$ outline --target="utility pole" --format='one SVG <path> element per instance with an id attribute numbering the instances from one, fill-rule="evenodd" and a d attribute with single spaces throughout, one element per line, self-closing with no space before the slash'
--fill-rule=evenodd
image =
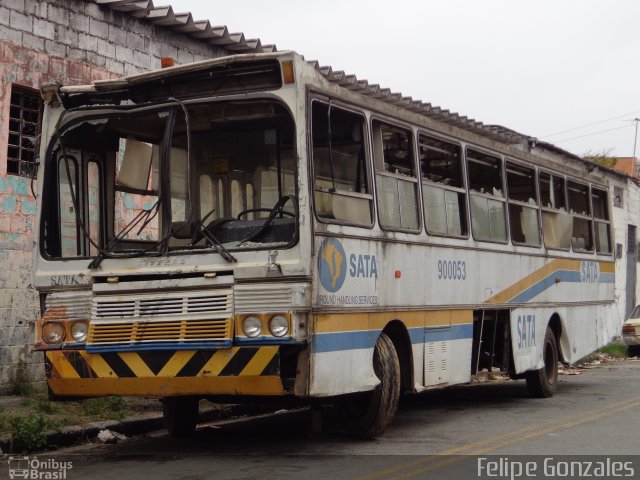
<path id="1" fill-rule="evenodd" d="M 634 142 L 633 157 L 632 164 L 635 163 L 637 167 L 636 152 L 637 141 L 638 127 L 638 123 L 640 122 L 640 118 L 635 117 L 633 121 L 635 122 L 635 131 Z M 640 168 L 638 168 L 636 172 L 636 175 L 640 177 Z"/>
<path id="2" fill-rule="evenodd" d="M 633 157 L 635 160 L 636 156 L 637 136 L 638 130 L 638 123 L 640 122 L 640 118 L 635 117 L 633 121 L 635 122 L 635 131 L 634 142 Z"/>

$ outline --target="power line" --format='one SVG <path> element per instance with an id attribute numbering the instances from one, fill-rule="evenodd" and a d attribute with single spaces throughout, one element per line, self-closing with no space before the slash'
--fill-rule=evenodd
<path id="1" fill-rule="evenodd" d="M 587 134 L 569 138 L 561 140 L 557 140 L 553 142 L 555 143 L 561 143 L 576 139 L 587 137 L 595 135 L 621 129 L 626 128 L 633 126 L 633 124 L 628 124 L 630 125 L 626 125 L 609 129 L 594 132 Z"/>
<path id="2" fill-rule="evenodd" d="M 638 111 L 632 112 L 617 116 L 602 120 L 576 127 L 565 130 L 551 134 L 542 136 L 542 138 L 546 138 L 573 131 L 599 124 L 624 117 L 629 115 L 633 115 L 640 112 L 639 109 Z"/>

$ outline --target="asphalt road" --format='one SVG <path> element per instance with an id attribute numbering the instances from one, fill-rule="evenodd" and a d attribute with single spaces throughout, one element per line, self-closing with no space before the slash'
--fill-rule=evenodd
<path id="1" fill-rule="evenodd" d="M 148 437 L 131 439 L 123 444 L 83 446 L 58 452 L 52 457 L 72 461 L 74 467 L 66 472 L 66 479 L 126 480 L 131 479 L 237 479 L 260 478 L 310 479 L 463 478 L 478 478 L 478 457 L 487 457 L 489 461 L 524 461 L 532 456 L 582 455 L 581 459 L 603 460 L 605 455 L 640 455 L 640 361 L 628 360 L 585 370 L 581 375 L 561 375 L 558 393 L 551 399 L 531 399 L 523 380 L 457 387 L 429 392 L 404 399 L 393 424 L 379 439 L 367 441 L 357 440 L 335 433 L 335 426 L 328 420 L 327 431 L 318 438 L 309 438 L 310 417 L 307 411 L 290 412 L 257 419 L 201 426 L 193 439 L 170 439 L 160 431 Z M 640 478 L 640 456 L 634 458 L 635 478 Z M 510 472 L 501 471 L 497 478 L 514 478 L 515 465 Z M 544 473 L 559 473 L 550 466 Z M 536 478 L 544 478 L 541 465 Z"/>

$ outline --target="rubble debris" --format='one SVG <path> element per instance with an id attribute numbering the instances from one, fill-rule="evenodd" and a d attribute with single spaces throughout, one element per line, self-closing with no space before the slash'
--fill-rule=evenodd
<path id="1" fill-rule="evenodd" d="M 98 440 L 106 444 L 112 444 L 128 440 L 128 437 L 120 433 L 111 431 L 112 430 L 105 429 L 100 431 L 97 436 Z"/>

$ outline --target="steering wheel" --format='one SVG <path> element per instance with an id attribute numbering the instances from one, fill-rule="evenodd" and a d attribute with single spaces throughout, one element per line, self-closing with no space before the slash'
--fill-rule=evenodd
<path id="1" fill-rule="evenodd" d="M 264 208 L 253 208 L 252 209 L 248 209 L 241 211 L 237 216 L 238 221 L 244 216 L 248 214 L 253 213 L 262 212 L 271 214 L 274 209 Z M 284 210 L 280 207 L 279 211 L 276 212 L 276 215 L 280 213 L 281 214 L 286 215 L 291 217 L 295 217 L 295 214 Z M 289 198 L 287 197 L 281 197 L 284 198 Z"/>

